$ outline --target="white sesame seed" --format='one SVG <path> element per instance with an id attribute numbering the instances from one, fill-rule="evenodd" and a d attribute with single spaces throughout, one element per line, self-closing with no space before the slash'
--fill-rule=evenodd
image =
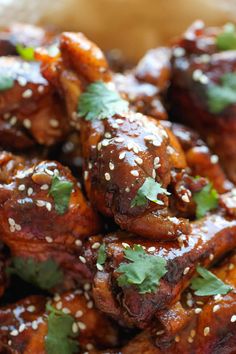
<path id="1" fill-rule="evenodd" d="M 109 166 L 110 170 L 114 170 L 115 166 L 112 162 L 109 162 Z"/>
<path id="2" fill-rule="evenodd" d="M 212 155 L 210 160 L 212 161 L 210 162 L 214 164 L 218 163 L 219 159 L 217 155 Z"/>
<path id="3" fill-rule="evenodd" d="M 130 174 L 136 177 L 140 176 L 139 175 L 139 172 L 136 170 L 132 170 L 131 169 Z"/>
<path id="4" fill-rule="evenodd" d="M 24 331 L 26 327 L 24 323 L 22 323 L 19 328 L 19 331 L 20 333 Z"/>
<path id="5" fill-rule="evenodd" d="M 97 145 L 97 150 L 100 151 L 102 146 L 101 142 L 100 141 Z"/>
<path id="6" fill-rule="evenodd" d="M 196 336 L 196 332 L 193 328 L 190 332 L 190 335 L 192 338 Z"/>
<path id="7" fill-rule="evenodd" d="M 128 243 L 122 242 L 122 246 L 125 248 L 129 248 L 130 246 Z"/>
<path id="8" fill-rule="evenodd" d="M 121 160 L 125 158 L 126 154 L 126 152 L 124 151 L 120 153 L 119 156 L 120 161 Z"/>
<path id="9" fill-rule="evenodd" d="M 96 266 L 99 271 L 103 271 L 104 268 L 103 267 L 101 264 L 97 263 Z"/>
<path id="10" fill-rule="evenodd" d="M 20 333 L 15 329 L 11 331 L 10 334 L 12 336 L 16 336 Z"/>
<path id="11" fill-rule="evenodd" d="M 185 193 L 181 198 L 184 202 L 189 203 L 190 201 L 189 197 L 187 193 Z"/>
<path id="12" fill-rule="evenodd" d="M 79 256 L 80 261 L 85 264 L 86 263 L 86 259 L 82 256 Z"/>
<path id="13" fill-rule="evenodd" d="M 41 200 L 37 200 L 36 203 L 37 206 L 40 207 L 44 207 L 45 205 L 45 201 Z"/>
<path id="14" fill-rule="evenodd" d="M 220 309 L 220 305 L 218 304 L 216 305 L 214 305 L 213 310 L 214 314 L 216 312 Z"/>
<path id="15" fill-rule="evenodd" d="M 82 246 L 82 241 L 80 240 L 76 240 L 75 242 L 76 246 Z"/>
<path id="16" fill-rule="evenodd" d="M 104 139 L 104 141 L 103 139 L 101 143 L 103 147 L 104 146 L 105 147 L 109 145 L 110 141 L 108 139 Z"/>
<path id="17" fill-rule="evenodd" d="M 193 338 L 192 337 L 188 337 L 187 341 L 190 343 L 193 343 Z"/>
<path id="18" fill-rule="evenodd" d="M 128 187 L 126 187 L 125 190 L 125 192 L 129 193 L 130 192 L 130 188 Z"/>
<path id="19" fill-rule="evenodd" d="M 231 270 L 235 268 L 234 264 L 232 263 L 230 263 L 228 267 L 229 270 Z"/>
<path id="20" fill-rule="evenodd" d="M 28 129 L 32 128 L 31 127 L 31 121 L 28 119 L 24 119 L 23 122 L 23 126 Z"/>
<path id="21" fill-rule="evenodd" d="M 8 218 L 8 221 L 9 225 L 14 226 L 15 226 L 15 220 L 12 218 Z"/>
<path id="22" fill-rule="evenodd" d="M 94 345 L 90 343 L 89 342 L 86 346 L 87 349 L 89 350 L 93 350 L 94 349 Z"/>
<path id="23" fill-rule="evenodd" d="M 59 310 L 63 309 L 62 308 L 62 302 L 60 301 L 56 304 L 56 308 Z"/>
<path id="24" fill-rule="evenodd" d="M 87 327 L 84 323 L 79 321 L 78 324 L 79 329 L 81 330 L 85 330 Z"/>
<path id="25" fill-rule="evenodd" d="M 10 226 L 10 230 L 12 233 L 15 232 L 15 226 Z"/>
<path id="26" fill-rule="evenodd" d="M 106 180 L 109 181 L 111 178 L 110 174 L 107 172 L 104 174 Z"/>
<path id="27" fill-rule="evenodd" d="M 99 242 L 95 242 L 91 247 L 93 249 L 98 249 L 99 248 L 101 244 Z"/>
<path id="28" fill-rule="evenodd" d="M 72 311 L 68 308 L 64 307 L 62 310 L 62 312 L 66 314 L 70 314 L 71 312 Z"/>
<path id="29" fill-rule="evenodd" d="M 33 321 L 32 324 L 32 329 L 36 330 L 38 327 L 38 323 L 35 321 Z"/>
<path id="30" fill-rule="evenodd" d="M 86 181 L 88 178 L 88 171 L 84 171 L 84 180 Z"/>
<path id="31" fill-rule="evenodd" d="M 190 299 L 186 301 L 187 306 L 192 307 L 193 305 L 193 301 L 194 300 Z"/>
<path id="32" fill-rule="evenodd" d="M 46 202 L 46 209 L 49 211 L 53 210 L 52 209 L 52 204 L 50 202 Z"/>
<path id="33" fill-rule="evenodd" d="M 30 98 L 33 94 L 32 90 L 30 89 L 28 89 L 24 91 L 22 95 L 23 98 Z"/>
<path id="34" fill-rule="evenodd" d="M 9 122 L 11 126 L 15 125 L 17 121 L 17 117 L 13 116 L 10 120 Z"/>
<path id="35" fill-rule="evenodd" d="M 74 322 L 72 326 L 72 331 L 73 333 L 77 333 L 79 329 L 77 323 Z"/>
<path id="36" fill-rule="evenodd" d="M 146 250 L 150 252 L 155 252 L 156 248 L 153 246 L 154 247 L 150 247 Z"/>
<path id="37" fill-rule="evenodd" d="M 166 332 L 163 330 L 159 330 L 161 331 L 157 331 L 156 334 L 158 336 L 164 334 Z"/>
<path id="38" fill-rule="evenodd" d="M 94 308 L 93 307 L 93 301 L 89 301 L 87 304 L 87 308 L 90 309 Z"/>
<path id="39" fill-rule="evenodd" d="M 178 336 L 175 337 L 175 342 L 180 342 L 180 337 Z"/>
<path id="40" fill-rule="evenodd" d="M 155 179 L 156 177 L 156 172 L 153 168 L 152 174 L 152 178 Z"/>
<path id="41" fill-rule="evenodd" d="M 106 138 L 110 139 L 112 136 L 109 132 L 107 132 L 104 134 L 105 138 Z"/>
<path id="42" fill-rule="evenodd" d="M 27 191 L 28 196 L 31 196 L 33 194 L 33 190 L 30 186 Z"/>
<path id="43" fill-rule="evenodd" d="M 24 76 L 19 76 L 17 80 L 20 86 L 24 87 L 25 85 L 26 87 L 27 82 L 26 78 L 22 77 Z"/>
<path id="44" fill-rule="evenodd" d="M 58 120 L 54 119 L 50 119 L 49 122 L 50 126 L 54 128 L 56 128 L 60 125 L 59 124 Z"/>
<path id="45" fill-rule="evenodd" d="M 83 286 L 85 291 L 87 291 L 91 289 L 91 284 L 89 283 L 85 283 L 84 286 Z"/>
<path id="46" fill-rule="evenodd" d="M 40 85 L 38 88 L 38 92 L 41 93 L 44 91 L 44 86 Z"/>
<path id="47" fill-rule="evenodd" d="M 15 228 L 17 231 L 21 231 L 21 226 L 19 224 L 15 224 Z"/>
<path id="48" fill-rule="evenodd" d="M 48 243 L 52 243 L 53 241 L 53 239 L 51 237 L 47 236 L 45 238 Z"/>
<path id="49" fill-rule="evenodd" d="M 136 157 L 135 160 L 136 163 L 140 165 L 143 163 L 143 159 L 139 157 Z"/>
<path id="50" fill-rule="evenodd" d="M 114 139 L 116 143 L 117 142 L 120 143 L 124 142 L 124 138 L 120 137 L 118 137 Z"/>
<path id="51" fill-rule="evenodd" d="M 205 327 L 204 330 L 204 336 L 207 336 L 210 332 L 210 327 Z"/>
<path id="52" fill-rule="evenodd" d="M 45 168 L 45 171 L 48 175 L 53 176 L 54 174 L 55 173 L 47 168 Z"/>
<path id="53" fill-rule="evenodd" d="M 56 302 L 60 300 L 61 298 L 62 297 L 58 294 L 55 294 L 54 298 L 54 302 L 55 300 Z"/>
<path id="54" fill-rule="evenodd" d="M 185 275 L 189 272 L 190 268 L 191 267 L 186 267 L 183 272 L 183 275 Z"/>
<path id="55" fill-rule="evenodd" d="M 46 184 L 44 184 L 39 188 L 42 190 L 48 190 L 49 188 L 50 187 Z"/>
<path id="56" fill-rule="evenodd" d="M 201 308 L 196 308 L 195 311 L 196 314 L 198 314 L 203 311 L 202 310 Z"/>
<path id="57" fill-rule="evenodd" d="M 236 315 L 233 315 L 231 318 L 231 322 L 233 323 L 236 322 Z"/>
<path id="58" fill-rule="evenodd" d="M 83 311 L 79 310 L 75 313 L 75 317 L 78 318 L 82 317 L 83 315 Z"/>
<path id="59" fill-rule="evenodd" d="M 36 307 L 33 305 L 31 305 L 27 307 L 27 311 L 32 313 L 33 312 L 35 311 Z"/>
<path id="60" fill-rule="evenodd" d="M 214 258 L 214 254 L 211 253 L 209 256 L 209 260 L 211 260 L 211 262 Z"/>
<path id="61" fill-rule="evenodd" d="M 176 57 L 181 57 L 185 55 L 185 49 L 181 47 L 177 47 L 173 49 L 173 55 Z"/>

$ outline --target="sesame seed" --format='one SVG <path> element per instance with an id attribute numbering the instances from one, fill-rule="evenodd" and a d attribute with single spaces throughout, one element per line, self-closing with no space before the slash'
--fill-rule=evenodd
<path id="1" fill-rule="evenodd" d="M 89 342 L 86 346 L 87 349 L 89 350 L 93 350 L 94 349 L 94 345 L 90 343 Z"/>
<path id="2" fill-rule="evenodd" d="M 155 252 L 156 248 L 153 246 L 154 247 L 149 247 L 147 250 L 150 252 Z"/>
<path id="3" fill-rule="evenodd" d="M 40 207 L 44 207 L 45 205 L 45 201 L 41 200 L 37 200 L 36 203 L 37 206 Z"/>
<path id="4" fill-rule="evenodd" d="M 104 175 L 106 180 L 109 181 L 111 178 L 110 174 L 107 172 L 106 171 L 105 175 Z"/>
<path id="5" fill-rule="evenodd" d="M 75 313 L 75 317 L 78 318 L 82 317 L 83 315 L 83 311 L 79 310 Z"/>
<path id="6" fill-rule="evenodd" d="M 222 300 L 222 296 L 219 294 L 218 294 L 214 296 L 214 300 L 218 302 Z"/>
<path id="7" fill-rule="evenodd" d="M 21 230 L 21 226 L 19 224 L 15 224 L 15 228 L 18 232 L 19 231 Z"/>
<path id="8" fill-rule="evenodd" d="M 190 332 L 190 336 L 193 338 L 194 336 L 195 338 L 196 332 L 193 328 Z"/>
<path id="9" fill-rule="evenodd" d="M 233 268 L 235 267 L 233 263 L 230 263 L 228 267 L 229 270 L 235 269 Z"/>
<path id="10" fill-rule="evenodd" d="M 15 220 L 12 218 L 8 218 L 8 221 L 9 225 L 14 226 L 15 226 Z"/>
<path id="11" fill-rule="evenodd" d="M 193 338 L 192 337 L 188 337 L 188 339 L 187 339 L 189 343 L 193 343 Z"/>
<path id="12" fill-rule="evenodd" d="M 136 170 L 132 170 L 130 171 L 131 175 L 132 175 L 136 177 L 137 177 L 139 176 L 139 172 Z"/>
<path id="13" fill-rule="evenodd" d="M 17 80 L 20 86 L 24 87 L 25 85 L 26 87 L 27 82 L 26 78 L 22 77 L 24 76 L 19 76 Z"/>
<path id="14" fill-rule="evenodd" d="M 37 330 L 38 326 L 38 323 L 35 321 L 33 321 L 32 324 L 32 329 Z"/>
<path id="15" fill-rule="evenodd" d="M 194 300 L 190 299 L 186 301 L 187 306 L 192 307 L 193 305 L 193 301 Z"/>
<path id="16" fill-rule="evenodd" d="M 214 164 L 218 163 L 219 159 L 217 155 L 212 155 L 210 159 L 212 161 L 210 162 Z"/>
<path id="17" fill-rule="evenodd" d="M 28 196 L 31 196 L 33 194 L 33 190 L 30 186 L 27 191 Z"/>
<path id="18" fill-rule="evenodd" d="M 54 174 L 54 172 L 46 168 L 45 167 L 45 171 L 48 175 L 53 176 Z"/>
<path id="19" fill-rule="evenodd" d="M 210 327 L 205 327 L 204 330 L 204 336 L 207 336 L 210 332 Z"/>
<path id="20" fill-rule="evenodd" d="M 13 116 L 10 120 L 9 122 L 11 126 L 15 125 L 17 121 L 17 117 Z"/>
<path id="21" fill-rule="evenodd" d="M 73 333 L 77 333 L 79 329 L 77 323 L 74 322 L 72 326 L 72 331 Z"/>
<path id="22" fill-rule="evenodd" d="M 233 315 L 231 318 L 231 322 L 233 323 L 236 322 L 236 315 Z"/>
<path id="23" fill-rule="evenodd" d="M 130 246 L 128 243 L 122 242 L 122 246 L 125 248 L 129 248 Z"/>
<path id="24" fill-rule="evenodd" d="M 56 304 L 56 308 L 59 310 L 63 309 L 62 308 L 62 302 L 60 301 Z"/>
<path id="25" fill-rule="evenodd" d="M 214 254 L 211 253 L 209 256 L 209 260 L 211 260 L 211 262 L 214 258 Z"/>
<path id="26" fill-rule="evenodd" d="M 109 145 L 110 141 L 108 139 L 104 139 L 104 141 L 103 139 L 101 143 L 103 147 L 104 146 L 105 147 Z"/>
<path id="27" fill-rule="evenodd" d="M 84 323 L 79 321 L 78 324 L 79 329 L 84 330 L 88 327 L 84 324 Z"/>
<path id="28" fill-rule="evenodd" d="M 100 141 L 97 145 L 97 150 L 100 151 L 102 146 L 101 142 Z"/>
<path id="29" fill-rule="evenodd" d="M 26 185 L 23 184 L 19 185 L 18 190 L 20 191 L 24 191 L 25 190 L 25 186 Z"/>
<path id="30" fill-rule="evenodd" d="M 159 330 L 161 331 L 157 331 L 156 334 L 158 336 L 164 334 L 166 332 L 163 330 Z"/>
<path id="31" fill-rule="evenodd" d="M 24 91 L 22 95 L 23 98 L 30 98 L 33 94 L 32 90 L 30 89 L 28 89 Z"/>
<path id="32" fill-rule="evenodd" d="M 89 283 L 85 283 L 84 286 L 84 290 L 87 291 L 91 289 L 91 284 Z"/>
<path id="33" fill-rule="evenodd" d="M 24 323 L 22 323 L 19 328 L 19 332 L 23 332 L 24 331 L 26 327 Z"/>
<path id="34" fill-rule="evenodd" d="M 28 119 L 24 119 L 23 122 L 23 126 L 28 129 L 32 128 L 31 127 L 31 121 Z"/>
<path id="35" fill-rule="evenodd" d="M 213 310 L 214 314 L 216 312 L 220 309 L 220 305 L 218 304 L 216 305 L 214 305 Z"/>
<path id="36" fill-rule="evenodd" d="M 80 240 L 76 240 L 75 242 L 76 246 L 82 246 L 82 241 Z"/>
<path id="37" fill-rule="evenodd" d="M 120 137 L 118 137 L 114 139 L 116 143 L 117 142 L 120 143 L 124 142 L 124 138 Z"/>
<path id="38" fill-rule="evenodd" d="M 53 239 L 51 237 L 47 236 L 45 238 L 48 243 L 52 243 L 53 241 Z"/>
<path id="39" fill-rule="evenodd" d="M 91 247 L 93 249 L 98 249 L 99 248 L 101 244 L 99 242 L 95 242 Z"/>
<path id="40" fill-rule="evenodd" d="M 66 314 L 70 314 L 71 312 L 71 310 L 65 307 L 65 308 L 62 309 L 62 312 Z"/>
<path id="41" fill-rule="evenodd" d="M 90 296 L 88 292 L 85 291 L 84 293 L 84 297 L 87 298 L 85 299 L 89 301 L 90 300 Z"/>
<path id="42" fill-rule="evenodd" d="M 126 187 L 125 190 L 125 192 L 129 193 L 130 192 L 130 188 L 128 187 Z"/>
<path id="43" fill-rule="evenodd" d="M 55 300 L 56 302 L 60 300 L 61 298 L 59 294 L 55 294 L 54 298 L 54 302 Z"/>
<path id="44" fill-rule="evenodd" d="M 49 123 L 51 127 L 56 128 L 60 125 L 59 124 L 58 120 L 54 119 L 50 119 L 52 120 L 49 120 Z"/>
<path id="45" fill-rule="evenodd" d="M 180 342 L 180 337 L 178 336 L 175 337 L 175 342 Z"/>
<path id="46" fill-rule="evenodd" d="M 10 334 L 10 335 L 15 336 L 16 336 L 20 333 L 15 329 L 11 331 Z"/>
<path id="47" fill-rule="evenodd" d="M 46 202 L 46 209 L 49 211 L 53 210 L 52 209 L 52 204 L 50 202 Z"/>
<path id="48" fill-rule="evenodd" d="M 32 312 L 36 311 L 34 310 L 36 309 L 34 305 L 31 305 L 27 307 L 27 311 L 32 313 Z"/>
<path id="49" fill-rule="evenodd" d="M 183 275 L 185 275 L 189 272 L 190 268 L 191 267 L 186 267 L 183 272 Z"/>
<path id="50" fill-rule="evenodd" d="M 181 47 L 177 47 L 173 49 L 173 55 L 176 57 L 181 57 L 185 55 L 185 49 Z"/>
<path id="51" fill-rule="evenodd" d="M 181 198 L 184 202 L 189 203 L 190 201 L 189 197 L 187 193 L 185 193 Z"/>
<path id="52" fill-rule="evenodd" d="M 87 308 L 90 309 L 94 308 L 93 307 L 93 301 L 89 301 L 87 304 Z"/>
<path id="53" fill-rule="evenodd" d="M 49 188 L 50 187 L 46 184 L 44 184 L 39 188 L 42 190 L 48 190 Z"/>
<path id="54" fill-rule="evenodd" d="M 154 158 L 154 168 L 156 169 L 160 167 L 160 159 L 158 156 Z"/>
<path id="55" fill-rule="evenodd" d="M 109 166 L 110 170 L 114 170 L 115 166 L 112 162 L 109 162 Z"/>
<path id="56" fill-rule="evenodd" d="M 38 92 L 41 93 L 44 91 L 44 88 L 41 84 L 38 88 Z"/>
<path id="57" fill-rule="evenodd" d="M 85 264 L 86 263 L 86 259 L 82 256 L 79 256 L 80 261 Z"/>
<path id="58" fill-rule="evenodd" d="M 121 160 L 125 158 L 126 154 L 126 152 L 124 151 L 120 153 L 119 156 L 120 161 Z"/>
<path id="59" fill-rule="evenodd" d="M 153 168 L 152 174 L 152 178 L 155 179 L 156 177 L 156 172 Z"/>
<path id="60" fill-rule="evenodd" d="M 99 271 L 103 271 L 104 268 L 103 267 L 101 264 L 97 263 L 96 266 Z"/>
<path id="61" fill-rule="evenodd" d="M 88 171 L 84 171 L 84 180 L 86 181 L 88 178 Z"/>
<path id="62" fill-rule="evenodd" d="M 104 134 L 105 138 L 109 138 L 108 139 L 112 137 L 112 135 L 108 132 L 107 132 Z"/>

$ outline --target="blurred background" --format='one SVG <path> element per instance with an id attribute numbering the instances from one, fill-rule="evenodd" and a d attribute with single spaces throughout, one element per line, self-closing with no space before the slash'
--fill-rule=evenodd
<path id="1" fill-rule="evenodd" d="M 203 19 L 206 23 L 216 25 L 225 23 L 227 21 L 236 21 L 236 0 L 58 0 L 54 1 L 46 0 L 0 0 L 0 26 L 6 25 L 13 21 L 20 21 L 38 24 L 54 25 L 61 29 L 82 31 L 105 50 L 113 48 L 118 48 L 122 50 L 127 58 L 131 60 L 137 60 L 148 49 L 167 42 L 172 38 L 184 31 L 191 22 L 196 19 Z"/>

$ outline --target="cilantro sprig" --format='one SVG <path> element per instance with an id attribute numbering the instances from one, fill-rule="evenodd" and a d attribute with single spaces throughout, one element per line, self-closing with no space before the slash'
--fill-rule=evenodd
<path id="1" fill-rule="evenodd" d="M 101 265 L 100 266 L 104 265 L 105 262 L 107 257 L 106 254 L 106 249 L 105 244 L 103 244 L 99 247 L 98 251 L 97 260 L 97 265 Z"/>
<path id="2" fill-rule="evenodd" d="M 216 209 L 218 205 L 218 201 L 219 197 L 217 191 L 212 187 L 212 183 L 208 183 L 201 191 L 194 193 L 193 198 L 196 204 L 196 215 L 197 219 L 204 217 L 207 212 Z"/>
<path id="3" fill-rule="evenodd" d="M 161 257 L 152 255 L 146 253 L 143 248 L 139 245 L 134 245 L 133 249 L 127 247 L 124 251 L 124 257 L 132 263 L 121 263 L 115 271 L 122 274 L 117 279 L 119 287 L 120 286 L 135 285 L 137 288 L 140 294 L 155 292 L 159 283 L 159 280 L 165 275 L 167 271 L 166 267 L 167 263 L 165 259 Z"/>
<path id="4" fill-rule="evenodd" d="M 216 37 L 216 45 L 219 50 L 231 50 L 236 49 L 236 29 L 234 24 L 230 23 L 229 23 L 225 25 L 222 32 Z"/>
<path id="5" fill-rule="evenodd" d="M 6 269 L 9 274 L 16 274 L 25 281 L 34 285 L 41 288 L 41 289 L 48 290 L 62 283 L 63 279 L 63 273 L 60 269 L 57 263 L 51 259 L 41 262 L 36 261 L 32 258 L 28 258 L 14 257 L 12 260 L 12 265 Z"/>
<path id="6" fill-rule="evenodd" d="M 26 47 L 20 44 L 17 44 L 16 46 L 16 50 L 19 55 L 20 55 L 22 59 L 29 61 L 31 61 L 35 60 L 34 54 L 34 50 L 35 51 L 33 47 Z"/>
<path id="7" fill-rule="evenodd" d="M 226 73 L 221 77 L 220 81 L 220 85 L 210 85 L 207 89 L 207 101 L 210 112 L 216 114 L 220 113 L 228 106 L 232 104 L 236 103 L 236 73 Z"/>
<path id="8" fill-rule="evenodd" d="M 103 119 L 113 116 L 114 114 L 118 114 L 122 115 L 128 111 L 128 102 L 122 99 L 118 93 L 109 89 L 103 82 L 98 81 L 89 85 L 84 93 L 82 93 L 79 99 L 78 106 L 78 112 L 81 117 L 85 117 L 86 120 Z"/>
<path id="9" fill-rule="evenodd" d="M 51 186 L 49 191 L 49 195 L 50 195 L 54 198 L 55 208 L 58 214 L 63 214 L 68 210 L 70 197 L 73 187 L 73 183 L 69 181 L 61 179 L 59 176 L 53 176 Z"/>
<path id="10" fill-rule="evenodd" d="M 73 333 L 72 328 L 74 322 L 74 318 L 70 315 L 66 314 L 61 311 L 56 310 L 53 306 L 47 305 L 47 309 L 49 313 L 47 321 L 48 325 L 48 330 L 47 334 L 45 338 L 45 348 L 47 354 L 69 354 L 78 353 L 79 349 L 79 344 L 77 340 L 75 340 L 76 335 Z"/>
<path id="11" fill-rule="evenodd" d="M 14 81 L 9 75 L 1 73 L 0 76 L 0 91 L 4 91 L 9 89 L 13 87 L 14 85 Z"/>
<path id="12" fill-rule="evenodd" d="M 157 182 L 152 178 L 148 177 L 140 188 L 139 188 L 135 197 L 132 201 L 131 203 L 131 207 L 140 206 L 142 206 L 146 204 L 148 200 L 160 205 L 164 205 L 162 201 L 157 199 L 158 194 L 161 194 L 170 195 L 170 194 L 165 188 L 161 187 L 161 184 Z"/>
<path id="13" fill-rule="evenodd" d="M 202 267 L 198 266 L 197 269 L 198 274 L 201 276 L 193 278 L 191 282 L 191 287 L 194 291 L 195 295 L 200 296 L 222 295 L 224 295 L 233 289 L 231 287 L 218 278 L 212 273 L 206 269 Z"/>

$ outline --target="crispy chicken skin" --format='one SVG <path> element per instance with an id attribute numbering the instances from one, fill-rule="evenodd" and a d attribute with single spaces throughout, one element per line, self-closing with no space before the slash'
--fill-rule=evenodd
<path id="1" fill-rule="evenodd" d="M 206 140 L 210 148 L 219 156 L 221 163 L 229 177 L 234 183 L 236 180 L 236 175 L 235 160 L 236 156 L 235 143 L 236 130 L 235 115 L 235 104 L 230 104 L 218 113 L 211 113 L 208 103 L 207 92 L 212 85 L 219 84 L 221 79 L 224 74 L 234 72 L 236 65 L 236 50 L 222 51 L 218 50 L 216 44 L 216 37 L 224 29 L 216 28 L 206 28 L 203 23 L 198 21 L 192 25 L 178 42 L 173 50 L 172 67 L 172 76 L 170 93 L 169 97 L 174 117 L 199 131 L 200 135 Z"/>
<path id="2" fill-rule="evenodd" d="M 3 176 L 5 180 L 0 185 L 0 209 L 1 239 L 10 249 L 13 256 L 25 259 L 33 258 L 36 261 L 40 262 L 52 259 L 59 264 L 64 273 L 64 287 L 69 289 L 82 279 L 91 276 L 79 258 L 82 241 L 84 238 L 97 232 L 102 228 L 98 217 L 87 202 L 84 197 L 75 179 L 71 174 L 68 168 L 64 167 L 57 162 L 49 161 L 44 161 L 32 165 L 25 163 L 23 158 L 16 168 L 18 158 L 11 155 L 4 158 L 3 152 L 1 170 L 5 171 L 5 175 L 10 172 L 10 176 Z M 61 215 L 55 209 L 55 200 L 49 193 L 54 174 L 57 174 L 62 180 L 71 182 L 73 187 L 69 202 L 68 210 Z"/>
<path id="3" fill-rule="evenodd" d="M 6 147 L 19 149 L 28 148 L 36 143 L 49 146 L 61 140 L 65 136 L 69 129 L 66 113 L 57 95 L 44 77 L 40 74 L 40 64 L 36 62 L 26 62 L 19 58 L 15 57 L 0 57 L 0 76 L 8 76 L 13 82 L 13 86 L 1 92 L 0 111 L 0 132 L 1 146 Z"/>
<path id="4" fill-rule="evenodd" d="M 208 297 L 200 297 L 193 294 L 190 290 L 182 295 L 181 301 L 159 315 L 159 322 L 153 325 L 152 329 L 141 334 L 122 350 L 122 354 L 134 353 L 136 346 L 140 352 L 149 354 L 153 353 L 157 354 L 161 353 L 174 354 L 198 354 L 235 353 L 236 347 L 236 329 L 235 324 L 236 298 L 235 286 L 236 286 L 235 274 L 236 270 L 236 258 L 235 254 L 224 261 L 222 265 L 212 268 L 213 273 L 224 282 L 232 287 L 232 291 L 225 295 L 220 295 Z"/>
<path id="5" fill-rule="evenodd" d="M 56 294 L 53 300 L 42 296 L 31 296 L 11 305 L 0 308 L 0 347 L 1 353 L 28 354 L 43 354 L 47 353 L 45 346 L 45 339 L 48 334 L 48 319 L 49 311 L 46 310 L 46 303 L 49 302 L 52 307 L 73 317 L 74 321 L 73 330 L 74 335 L 80 349 L 84 352 L 95 348 L 100 349 L 108 347 L 117 347 L 119 334 L 116 326 L 94 307 L 88 291 L 76 290 L 78 291 L 65 293 L 60 296 Z"/>
<path id="6" fill-rule="evenodd" d="M 182 292 L 188 285 L 190 280 L 194 274 L 196 267 L 199 263 L 203 266 L 208 266 L 223 256 L 236 246 L 236 240 L 235 236 L 236 228 L 236 223 L 234 219 L 228 218 L 228 210 L 225 215 L 221 214 L 214 214 L 200 220 L 192 223 L 192 230 L 190 236 L 180 237 L 177 241 L 161 242 L 147 241 L 136 237 L 137 236 L 120 231 L 109 235 L 99 242 L 105 242 L 107 258 L 103 271 L 97 271 L 94 278 L 94 282 L 93 295 L 98 308 L 114 317 L 127 325 L 136 326 L 143 328 L 149 326 L 150 320 L 158 316 L 159 311 L 166 309 L 172 304 L 177 302 Z M 138 289 L 134 286 L 127 286 L 119 287 L 117 283 L 118 274 L 116 270 L 120 263 L 124 262 L 124 250 L 127 245 L 133 246 L 135 244 L 140 244 L 145 247 L 146 253 L 166 258 L 168 271 L 161 281 L 155 293 L 139 294 Z M 95 268 L 96 257 L 91 243 L 85 249 L 85 256 L 88 266 Z M 92 238 L 90 241 L 92 244 L 98 240 Z"/>

